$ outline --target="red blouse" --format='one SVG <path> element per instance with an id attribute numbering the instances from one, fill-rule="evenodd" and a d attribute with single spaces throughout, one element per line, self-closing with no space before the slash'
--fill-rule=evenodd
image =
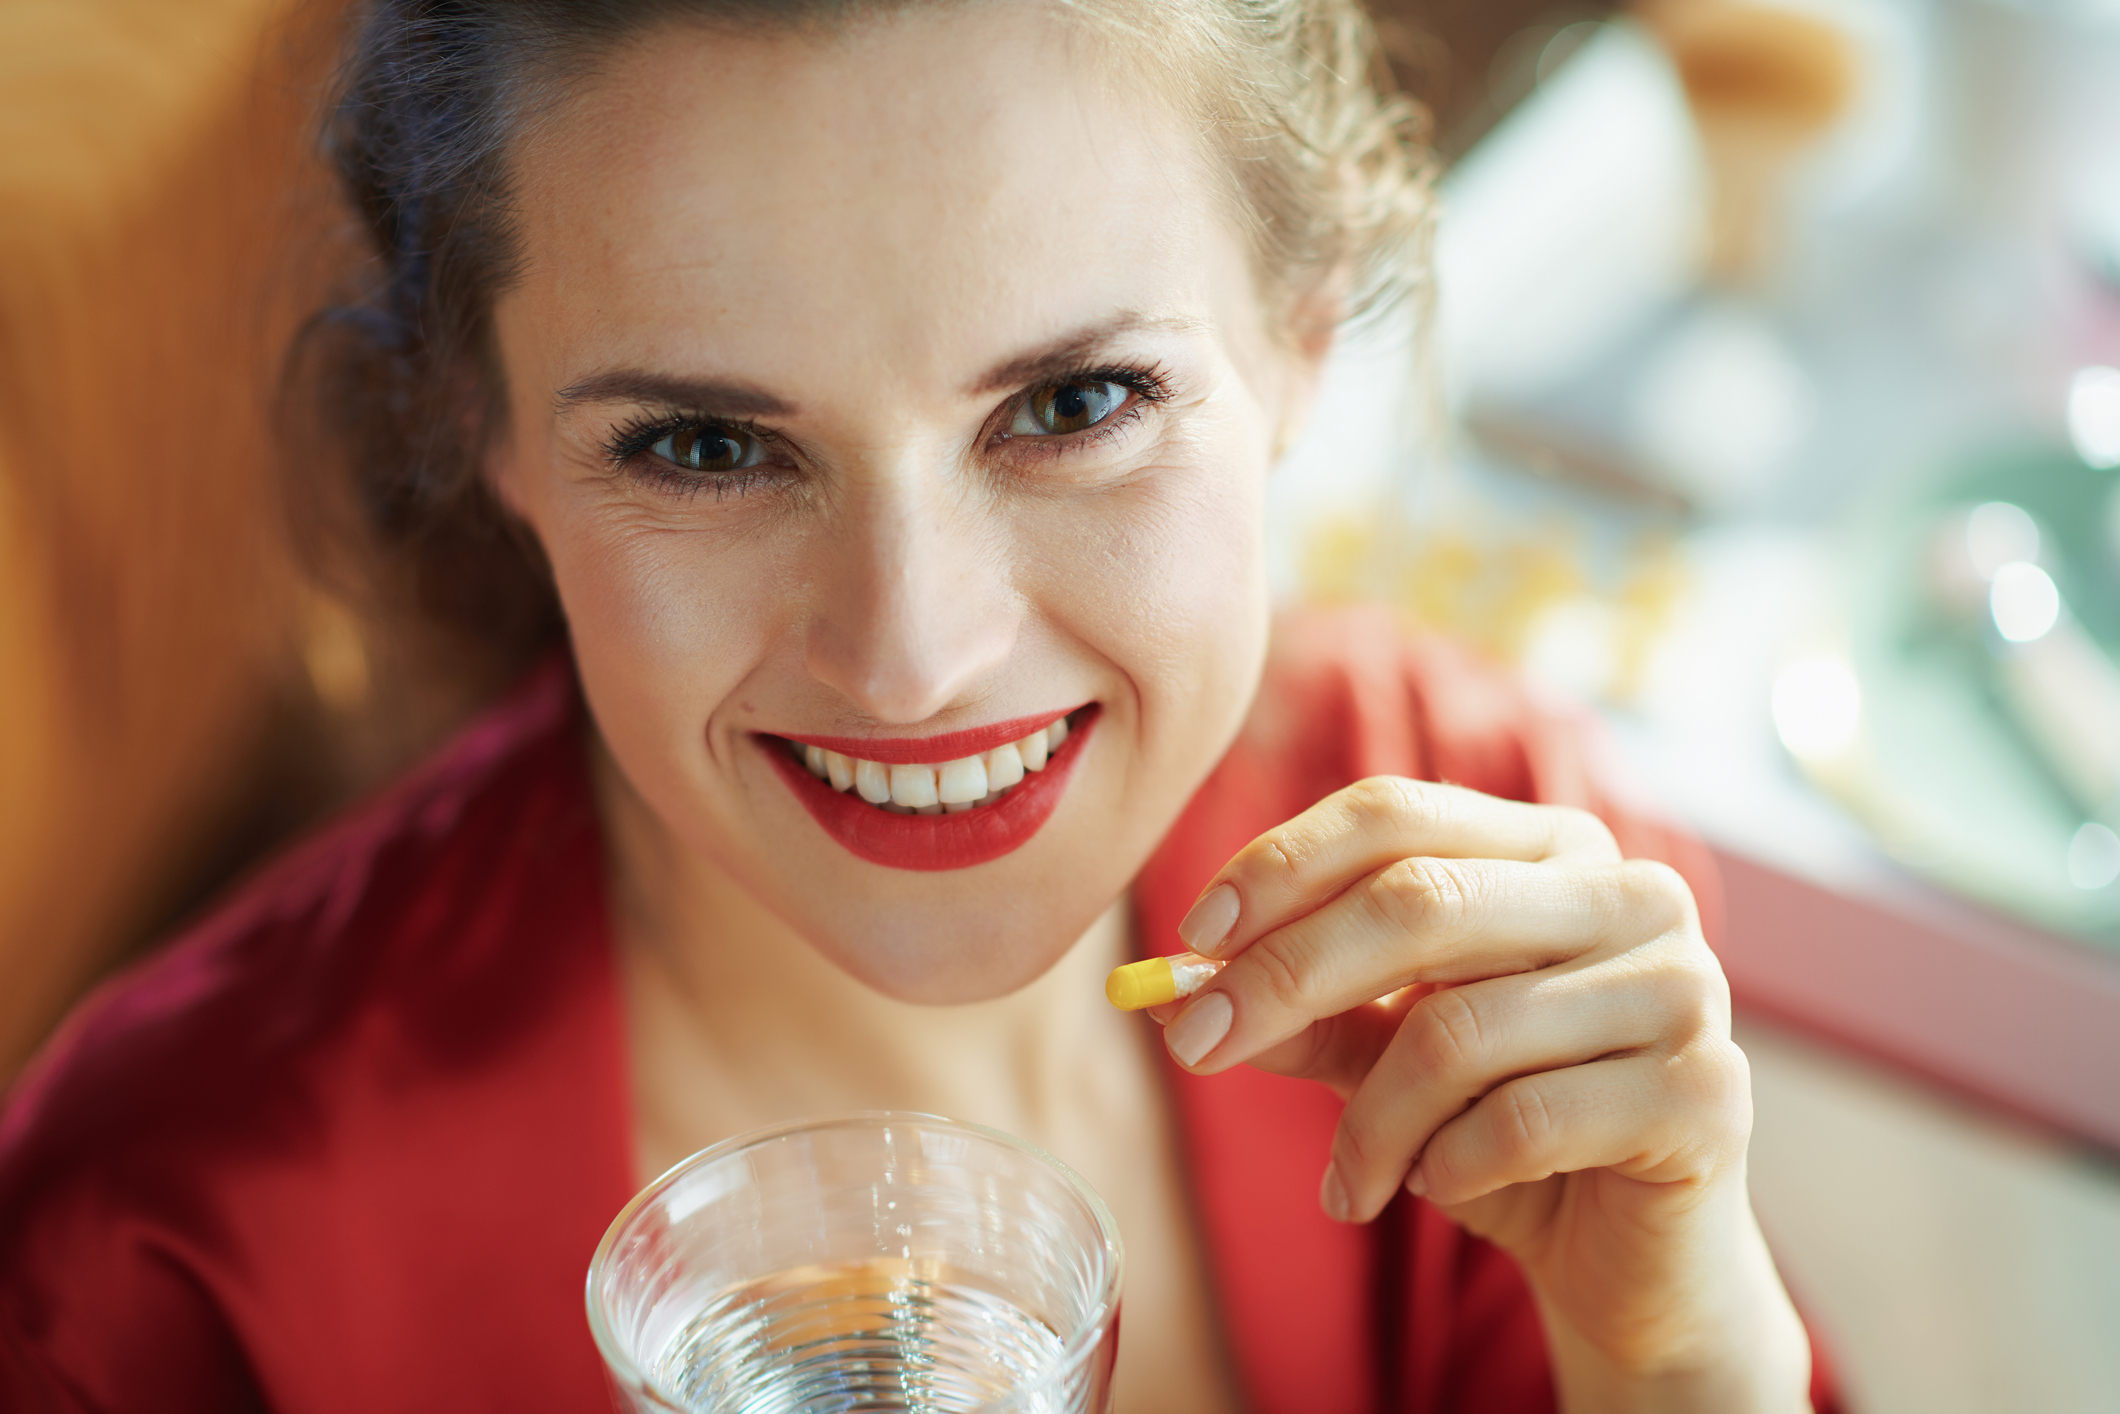
<path id="1" fill-rule="evenodd" d="M 78 1008 L 10 1093 L 0 1124 L 0 1410 L 134 1411 L 594 1410 L 609 1404 L 582 1310 L 583 1277 L 596 1240 L 632 1192 L 629 1089 L 578 693 L 566 664 L 551 662 L 421 769 L 267 869 L 172 946 L 113 980 Z M 1173 1100 L 1194 1185 L 1229 1355 L 1256 1414 L 1549 1411 L 1553 1404 L 1539 1319 L 1512 1261 L 1406 1195 L 1367 1228 L 1328 1223 L 1314 1197 L 1338 1106 L 1324 1089 L 1244 1069 L 1204 1081 L 1171 1069 Z M 1598 806 L 1573 737 L 1443 643 L 1404 640 L 1380 616 L 1340 615 L 1285 624 L 1265 688 L 1241 739 L 1199 792 L 1135 886 L 1141 938 L 1175 951 L 1175 924 L 1210 874 L 1250 838 L 1352 780 L 1378 772 L 1456 781 L 1504 796 Z M 1607 811 L 1625 848 L 1678 863 L 1712 914 L 1714 877 L 1696 848 Z"/>

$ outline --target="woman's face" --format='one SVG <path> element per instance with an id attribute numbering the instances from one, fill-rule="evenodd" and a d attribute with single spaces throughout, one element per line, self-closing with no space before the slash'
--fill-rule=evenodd
<path id="1" fill-rule="evenodd" d="M 1297 414 L 1315 365 L 1266 329 L 1245 248 L 1194 124 L 1116 75 L 1099 38 L 1028 5 L 906 14 L 829 39 L 661 29 L 615 54 L 514 156 L 524 265 L 495 314 L 511 412 L 491 476 L 548 552 L 594 717 L 625 785 L 696 866 L 722 873 L 869 986 L 911 1001 L 968 1001 L 1011 992 L 1044 971 L 1120 893 L 1233 736 L 1253 692 L 1265 645 L 1260 498 L 1271 450 Z M 1040 771 L 1034 758 L 1061 718 L 1073 729 Z M 823 780 L 806 768 L 801 743 L 818 745 Z"/>

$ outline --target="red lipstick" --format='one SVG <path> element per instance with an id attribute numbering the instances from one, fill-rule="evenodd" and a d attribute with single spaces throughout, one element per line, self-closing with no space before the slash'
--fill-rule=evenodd
<path id="1" fill-rule="evenodd" d="M 951 733 L 921 738 L 849 738 L 790 734 L 782 739 L 884 764 L 939 764 L 984 753 L 1045 728 L 1079 707 L 1030 716 Z"/>
<path id="2" fill-rule="evenodd" d="M 818 824 L 841 845 L 864 860 L 888 867 L 920 871 L 944 871 L 970 867 L 1002 857 L 1028 842 L 1055 810 L 1081 751 L 1101 713 L 1094 703 L 1076 716 L 1067 739 L 1042 770 L 1031 774 L 994 804 L 963 812 L 926 816 L 889 813 L 810 774 L 779 742 L 791 740 L 887 764 L 935 763 L 967 756 L 1014 741 L 1069 713 L 1057 712 L 936 737 L 886 740 L 810 737 L 756 738 L 766 757 Z"/>

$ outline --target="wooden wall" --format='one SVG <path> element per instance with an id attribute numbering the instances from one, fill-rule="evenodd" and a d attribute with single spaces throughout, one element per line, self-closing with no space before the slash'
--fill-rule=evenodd
<path id="1" fill-rule="evenodd" d="M 287 796 L 314 712 L 302 654 L 311 628 L 336 622 L 300 586 L 283 532 L 268 411 L 278 352 L 333 270 L 336 217 L 311 146 L 311 106 L 336 35 L 330 11 L 283 0 L 15 0 L 0 8 L 0 1081 L 5 1079 L 83 985 L 184 907 L 200 879 L 224 871 Z"/>

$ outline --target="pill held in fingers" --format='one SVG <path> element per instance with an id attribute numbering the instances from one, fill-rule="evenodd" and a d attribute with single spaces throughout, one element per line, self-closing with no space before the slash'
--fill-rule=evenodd
<path id="1" fill-rule="evenodd" d="M 1175 1001 L 1195 993 L 1218 973 L 1226 964 L 1188 954 L 1180 954 L 1174 957 L 1156 957 L 1118 967 L 1109 974 L 1106 985 L 1107 996 L 1112 1005 L 1122 1010 L 1135 1011 Z"/>

